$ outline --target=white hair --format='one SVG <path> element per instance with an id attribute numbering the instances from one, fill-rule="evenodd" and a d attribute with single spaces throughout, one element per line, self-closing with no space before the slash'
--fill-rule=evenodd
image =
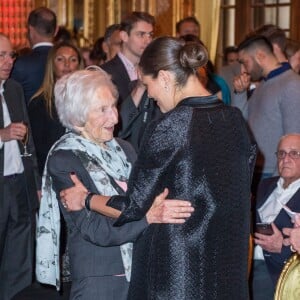
<path id="1" fill-rule="evenodd" d="M 116 99 L 118 98 L 118 92 L 111 80 L 110 75 L 100 68 L 96 70 L 80 70 L 64 76 L 56 82 L 54 90 L 56 109 L 61 123 L 66 127 L 73 130 L 75 126 L 83 127 L 87 120 L 87 115 L 94 99 L 94 95 L 97 90 L 102 87 L 108 87 Z"/>

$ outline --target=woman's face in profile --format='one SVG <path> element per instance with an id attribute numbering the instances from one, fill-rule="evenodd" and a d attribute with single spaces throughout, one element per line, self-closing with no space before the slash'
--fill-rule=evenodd
<path id="1" fill-rule="evenodd" d="M 104 87 L 99 88 L 95 91 L 91 106 L 87 115 L 87 120 L 84 126 L 83 131 L 86 137 L 95 142 L 101 144 L 111 140 L 113 138 L 114 126 L 118 123 L 117 100 L 113 95 L 109 87 L 104 86 Z"/>
<path id="2" fill-rule="evenodd" d="M 148 75 L 143 75 L 141 72 L 141 78 L 143 83 L 146 87 L 148 95 L 149 98 L 153 98 L 157 103 L 162 113 L 165 113 L 169 111 L 175 107 L 174 100 L 174 90 L 173 86 L 174 86 L 170 81 L 166 81 L 163 77 L 161 70 L 157 78 L 153 78 L 152 76 Z"/>
<path id="3" fill-rule="evenodd" d="M 73 48 L 69 47 L 65 46 L 67 47 L 62 47 L 58 49 L 54 58 L 54 71 L 56 80 L 60 79 L 61 77 L 65 75 L 73 72 L 79 69 L 79 59 L 77 53 Z"/>

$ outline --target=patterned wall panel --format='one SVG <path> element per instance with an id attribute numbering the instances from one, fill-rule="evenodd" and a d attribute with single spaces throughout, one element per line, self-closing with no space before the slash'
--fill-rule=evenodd
<path id="1" fill-rule="evenodd" d="M 133 1 L 132 10 L 142 10 L 147 11 L 151 14 L 155 16 L 157 25 L 156 30 L 156 36 L 163 35 L 175 35 L 175 26 L 177 21 L 184 17 L 194 14 L 194 0 L 145 0 L 141 1 L 137 0 Z"/>
<path id="2" fill-rule="evenodd" d="M 156 20 L 156 36 L 165 35 L 172 35 L 173 31 L 173 7 L 174 3 L 171 3 L 174 1 L 164 0 L 158 0 L 156 4 L 156 10 L 155 14 Z"/>
<path id="3" fill-rule="evenodd" d="M 14 47 L 20 49 L 18 48 L 28 47 L 27 34 L 27 29 L 26 27 L 28 14 L 32 10 L 33 6 L 33 1 L 29 0 L 0 0 L 0 32 L 4 33 L 4 34 L 8 35 Z"/>

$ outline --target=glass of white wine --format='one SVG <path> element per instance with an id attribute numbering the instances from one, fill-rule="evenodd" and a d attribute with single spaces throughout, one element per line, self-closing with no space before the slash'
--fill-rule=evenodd
<path id="1" fill-rule="evenodd" d="M 28 130 L 28 126 L 24 121 L 23 123 L 26 127 L 26 132 L 22 140 L 21 141 L 23 145 L 24 149 L 24 151 L 22 155 L 20 156 L 25 157 L 30 157 L 32 154 L 28 152 L 27 146 L 29 135 Z"/>

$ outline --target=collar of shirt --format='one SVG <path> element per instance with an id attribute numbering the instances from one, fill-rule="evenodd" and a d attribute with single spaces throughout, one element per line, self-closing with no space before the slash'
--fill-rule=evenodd
<path id="1" fill-rule="evenodd" d="M 137 70 L 133 63 L 123 54 L 120 52 L 117 54 L 123 63 L 131 81 L 137 80 Z"/>
<path id="2" fill-rule="evenodd" d="M 3 95 L 4 91 L 4 85 L 6 80 L 2 80 L 0 83 L 0 94 Z"/>
<path id="3" fill-rule="evenodd" d="M 288 187 L 284 189 L 284 179 L 281 177 L 280 177 L 277 183 L 278 192 L 281 193 L 285 192 L 284 191 L 288 192 L 292 192 L 295 193 L 300 187 L 300 177 L 299 179 L 294 181 L 295 182 L 290 183 Z"/>
<path id="4" fill-rule="evenodd" d="M 267 76 L 263 78 L 264 80 L 265 81 L 266 81 L 281 74 L 290 69 L 291 69 L 291 67 L 289 63 L 287 62 L 283 62 L 280 67 L 270 72 Z"/>
<path id="5" fill-rule="evenodd" d="M 32 49 L 34 49 L 38 47 L 45 46 L 53 46 L 53 43 L 47 42 L 41 42 L 39 43 L 38 43 L 34 45 L 33 45 Z"/>

